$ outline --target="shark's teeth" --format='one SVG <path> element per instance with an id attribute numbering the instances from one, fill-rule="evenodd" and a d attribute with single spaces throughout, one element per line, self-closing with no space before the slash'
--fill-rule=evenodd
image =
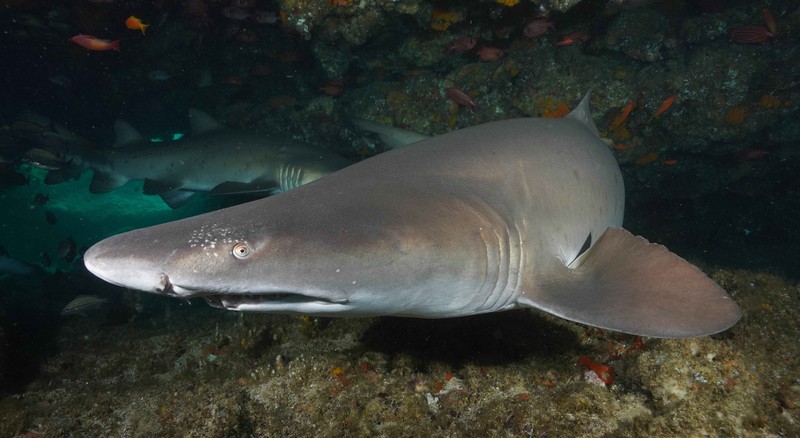
<path id="1" fill-rule="evenodd" d="M 210 306 L 217 308 L 224 308 L 224 307 L 220 299 L 220 296 L 216 295 L 212 296 L 208 296 L 204 297 L 204 298 Z"/>
<path id="2" fill-rule="evenodd" d="M 235 310 L 243 305 L 252 305 L 271 302 L 282 303 L 327 302 L 321 298 L 292 293 L 271 293 L 269 294 L 240 294 L 207 295 L 202 297 L 213 307 L 224 309 Z"/>
<path id="3" fill-rule="evenodd" d="M 242 304 L 247 304 L 258 303 L 268 301 L 283 301 L 295 294 L 281 293 L 276 294 L 252 295 L 223 295 L 219 297 L 225 307 L 229 308 L 232 307 L 237 307 Z"/>

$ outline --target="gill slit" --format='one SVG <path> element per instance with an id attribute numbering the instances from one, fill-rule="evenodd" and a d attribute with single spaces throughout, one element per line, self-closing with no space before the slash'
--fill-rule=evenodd
<path id="1" fill-rule="evenodd" d="M 303 174 L 303 170 L 298 166 L 290 164 L 284 164 L 279 167 L 278 172 L 278 183 L 281 191 L 287 191 L 299 187 L 301 184 Z"/>
<path id="2" fill-rule="evenodd" d="M 487 312 L 510 308 L 514 303 L 522 277 L 522 266 L 524 266 L 521 233 L 516 224 L 512 227 L 504 226 L 500 228 L 491 225 L 485 226 L 481 229 L 481 237 L 485 246 L 486 276 L 478 297 L 484 297 L 477 307 L 480 312 Z M 498 215 L 492 211 L 491 220 L 484 223 L 503 223 Z"/>

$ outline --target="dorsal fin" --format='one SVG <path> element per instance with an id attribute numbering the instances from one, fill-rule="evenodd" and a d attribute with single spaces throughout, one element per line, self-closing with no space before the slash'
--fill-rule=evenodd
<path id="1" fill-rule="evenodd" d="M 198 135 L 225 128 L 226 127 L 217 121 L 209 114 L 197 109 L 191 108 L 189 112 L 190 123 L 192 135 Z"/>
<path id="2" fill-rule="evenodd" d="M 590 131 L 599 136 L 599 133 L 592 119 L 591 114 L 590 105 L 591 91 L 588 91 L 576 108 L 571 111 L 566 117 L 577 121 L 587 127 Z"/>
<path id="3" fill-rule="evenodd" d="M 114 122 L 115 140 L 114 147 L 121 147 L 138 142 L 143 141 L 143 137 L 139 131 L 126 122 L 118 119 Z"/>
<path id="4" fill-rule="evenodd" d="M 119 174 L 97 171 L 95 171 L 90 184 L 90 192 L 94 194 L 101 194 L 108 193 L 121 187 L 126 184 L 129 180 L 128 178 Z"/>

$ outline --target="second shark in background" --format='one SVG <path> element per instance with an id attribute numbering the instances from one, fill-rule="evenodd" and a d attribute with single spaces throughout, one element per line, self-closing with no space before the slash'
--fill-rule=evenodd
<path id="1" fill-rule="evenodd" d="M 48 185 L 65 181 L 90 168 L 95 172 L 90 187 L 91 193 L 105 193 L 115 190 L 131 180 L 144 180 L 144 194 L 160 195 L 170 207 L 177 208 L 185 204 L 197 190 L 217 194 L 254 193 L 272 193 L 290 190 L 352 164 L 343 157 L 291 139 L 287 137 L 227 128 L 202 111 L 191 108 L 189 112 L 192 135 L 186 139 L 167 144 L 149 142 L 133 127 L 122 121 L 115 122 L 116 141 L 113 149 L 100 150 L 81 146 L 72 147 L 62 153 L 64 161 L 71 165 L 50 172 L 45 181 Z"/>

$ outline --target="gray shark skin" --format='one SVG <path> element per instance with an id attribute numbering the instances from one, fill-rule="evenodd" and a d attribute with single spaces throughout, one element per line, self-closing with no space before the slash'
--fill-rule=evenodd
<path id="1" fill-rule="evenodd" d="M 102 279 L 124 287 L 182 298 L 203 297 L 213 306 L 231 310 L 335 316 L 389 315 L 428 318 L 456 317 L 520 308 L 535 307 L 572 321 L 633 334 L 656 337 L 692 337 L 713 334 L 731 327 L 740 317 L 739 309 L 723 289 L 692 265 L 664 248 L 622 230 L 624 191 L 621 172 L 611 152 L 600 139 L 588 113 L 588 95 L 565 119 L 529 118 L 492 122 L 438 136 L 378 155 L 286 193 L 190 218 L 125 233 L 100 241 L 85 253 L 86 268 Z"/>
<path id="2" fill-rule="evenodd" d="M 215 194 L 226 194 L 256 192 L 280 192 L 292 189 L 347 166 L 350 162 L 339 156 L 279 135 L 269 135 L 224 127 L 208 115 L 198 110 L 190 110 L 192 135 L 186 139 L 167 143 L 150 143 L 126 122 L 116 121 L 117 141 L 114 148 L 100 151 L 81 148 L 64 156 L 79 168 L 92 168 L 95 173 L 89 188 L 92 193 L 104 193 L 112 191 L 132 180 L 145 180 L 143 193 L 162 196 L 171 207 L 176 208 L 185 203 L 194 192 L 205 191 Z M 52 171 L 46 182 L 55 183 L 65 179 Z"/>

